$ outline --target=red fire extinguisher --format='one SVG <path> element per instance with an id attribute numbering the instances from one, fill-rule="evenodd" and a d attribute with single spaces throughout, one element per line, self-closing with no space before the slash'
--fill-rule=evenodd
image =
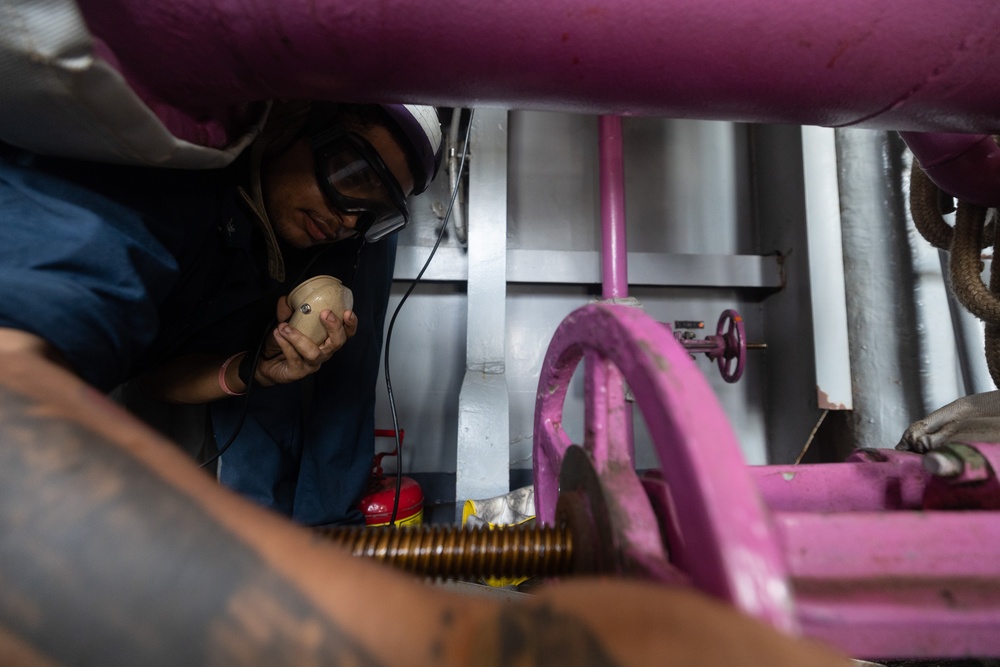
<path id="1" fill-rule="evenodd" d="M 359 508 L 362 512 L 367 526 L 383 526 L 388 525 L 392 516 L 395 500 L 396 482 L 395 475 L 387 478 L 382 469 L 382 459 L 386 456 L 395 456 L 397 452 L 383 452 L 375 455 L 373 462 L 373 470 L 365 495 L 359 504 Z M 402 476 L 400 482 L 399 499 L 396 515 L 395 525 L 422 525 L 424 497 L 422 490 L 418 483 L 410 477 Z M 376 437 L 395 437 L 395 431 L 376 429 L 375 433 Z M 400 448 L 402 445 L 404 431 L 399 430 Z"/>

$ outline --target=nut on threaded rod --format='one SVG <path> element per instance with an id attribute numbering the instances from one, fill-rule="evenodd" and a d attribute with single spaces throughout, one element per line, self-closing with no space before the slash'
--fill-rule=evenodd
<path id="1" fill-rule="evenodd" d="M 571 535 L 565 527 L 534 526 L 530 525 L 465 528 L 447 525 L 423 525 L 394 528 L 338 527 L 320 529 L 320 533 L 347 548 L 357 557 L 364 557 L 392 565 L 410 573 L 434 578 L 475 579 L 490 577 L 505 577 L 556 576 L 572 572 L 573 544 Z"/>

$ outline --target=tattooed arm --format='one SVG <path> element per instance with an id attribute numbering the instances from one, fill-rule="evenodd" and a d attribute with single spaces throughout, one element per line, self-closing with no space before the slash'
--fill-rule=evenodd
<path id="1" fill-rule="evenodd" d="M 424 587 L 396 573 L 356 560 L 313 534 L 226 491 L 169 444 L 73 375 L 41 356 L 42 346 L 0 330 L 0 664 L 16 662 L 62 665 L 223 665 L 396 664 L 413 659 L 430 665 L 432 637 L 441 635 L 438 618 L 418 614 L 407 626 L 416 632 L 404 641 L 382 637 L 381 621 L 393 597 L 410 605 L 424 593 Z M 463 620 L 477 618 L 464 599 L 432 595 L 430 607 Z M 461 659 L 459 641 L 441 645 L 442 656 L 454 664 Z"/>
<path id="2" fill-rule="evenodd" d="M 224 490 L 173 447 L 48 357 L 46 345 L 32 335 L 0 329 L 0 664 L 77 665 L 377 665 L 581 664 L 836 665 L 843 663 L 821 649 L 785 638 L 694 593 L 610 581 L 566 583 L 515 603 L 459 596 L 352 557 L 315 535 Z M 386 618 L 407 615 L 396 632 L 385 632 Z"/>

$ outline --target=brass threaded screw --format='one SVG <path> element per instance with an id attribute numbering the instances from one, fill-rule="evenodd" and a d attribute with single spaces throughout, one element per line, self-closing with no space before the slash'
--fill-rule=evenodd
<path id="1" fill-rule="evenodd" d="M 475 579 L 490 577 L 505 578 L 539 576 L 545 577 L 568 574 L 572 571 L 573 553 L 572 535 L 566 527 L 526 525 L 466 528 L 443 524 L 431 524 L 396 528 L 351 526 L 318 529 L 320 533 L 350 550 L 354 556 L 368 558 L 391 565 L 410 573 L 434 578 Z"/>

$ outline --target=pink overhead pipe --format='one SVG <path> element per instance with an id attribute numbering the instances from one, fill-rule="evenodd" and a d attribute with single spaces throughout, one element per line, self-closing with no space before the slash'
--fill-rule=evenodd
<path id="1" fill-rule="evenodd" d="M 277 97 L 367 101 L 413 101 L 448 106 L 482 106 L 832 126 L 857 126 L 918 132 L 997 132 L 1000 128 L 1000 54 L 994 47 L 1000 4 L 992 0 L 941 3 L 937 0 L 786 0 L 608 0 L 584 3 L 574 0 L 479 2 L 468 0 L 430 3 L 407 0 L 206 0 L 199 2 L 128 0 L 79 0 L 85 18 L 98 39 L 97 52 L 119 69 L 176 136 L 200 143 L 224 144 L 241 103 Z M 935 137 L 921 141 L 910 134 L 906 141 L 933 164 L 931 179 L 959 198 L 997 205 L 995 177 L 964 190 L 967 177 L 990 171 L 991 160 L 971 152 L 947 166 Z"/>
<path id="2" fill-rule="evenodd" d="M 616 116 L 600 116 L 599 121 L 599 153 L 602 233 L 602 295 L 604 299 L 623 298 L 628 296 L 627 250 L 625 216 L 623 146 L 621 118 Z"/>
<path id="3" fill-rule="evenodd" d="M 995 49 L 1000 3 L 990 0 L 942 3 L 937 0 L 785 0 L 597 0 L 505 0 L 501 2 L 389 0 L 203 0 L 198 2 L 129 0 L 79 0 L 91 30 L 104 41 L 140 91 L 193 114 L 251 100 L 286 97 L 425 102 L 439 105 L 572 110 L 590 113 L 626 114 L 928 131 L 991 132 L 1000 129 L 1000 53 Z"/>

